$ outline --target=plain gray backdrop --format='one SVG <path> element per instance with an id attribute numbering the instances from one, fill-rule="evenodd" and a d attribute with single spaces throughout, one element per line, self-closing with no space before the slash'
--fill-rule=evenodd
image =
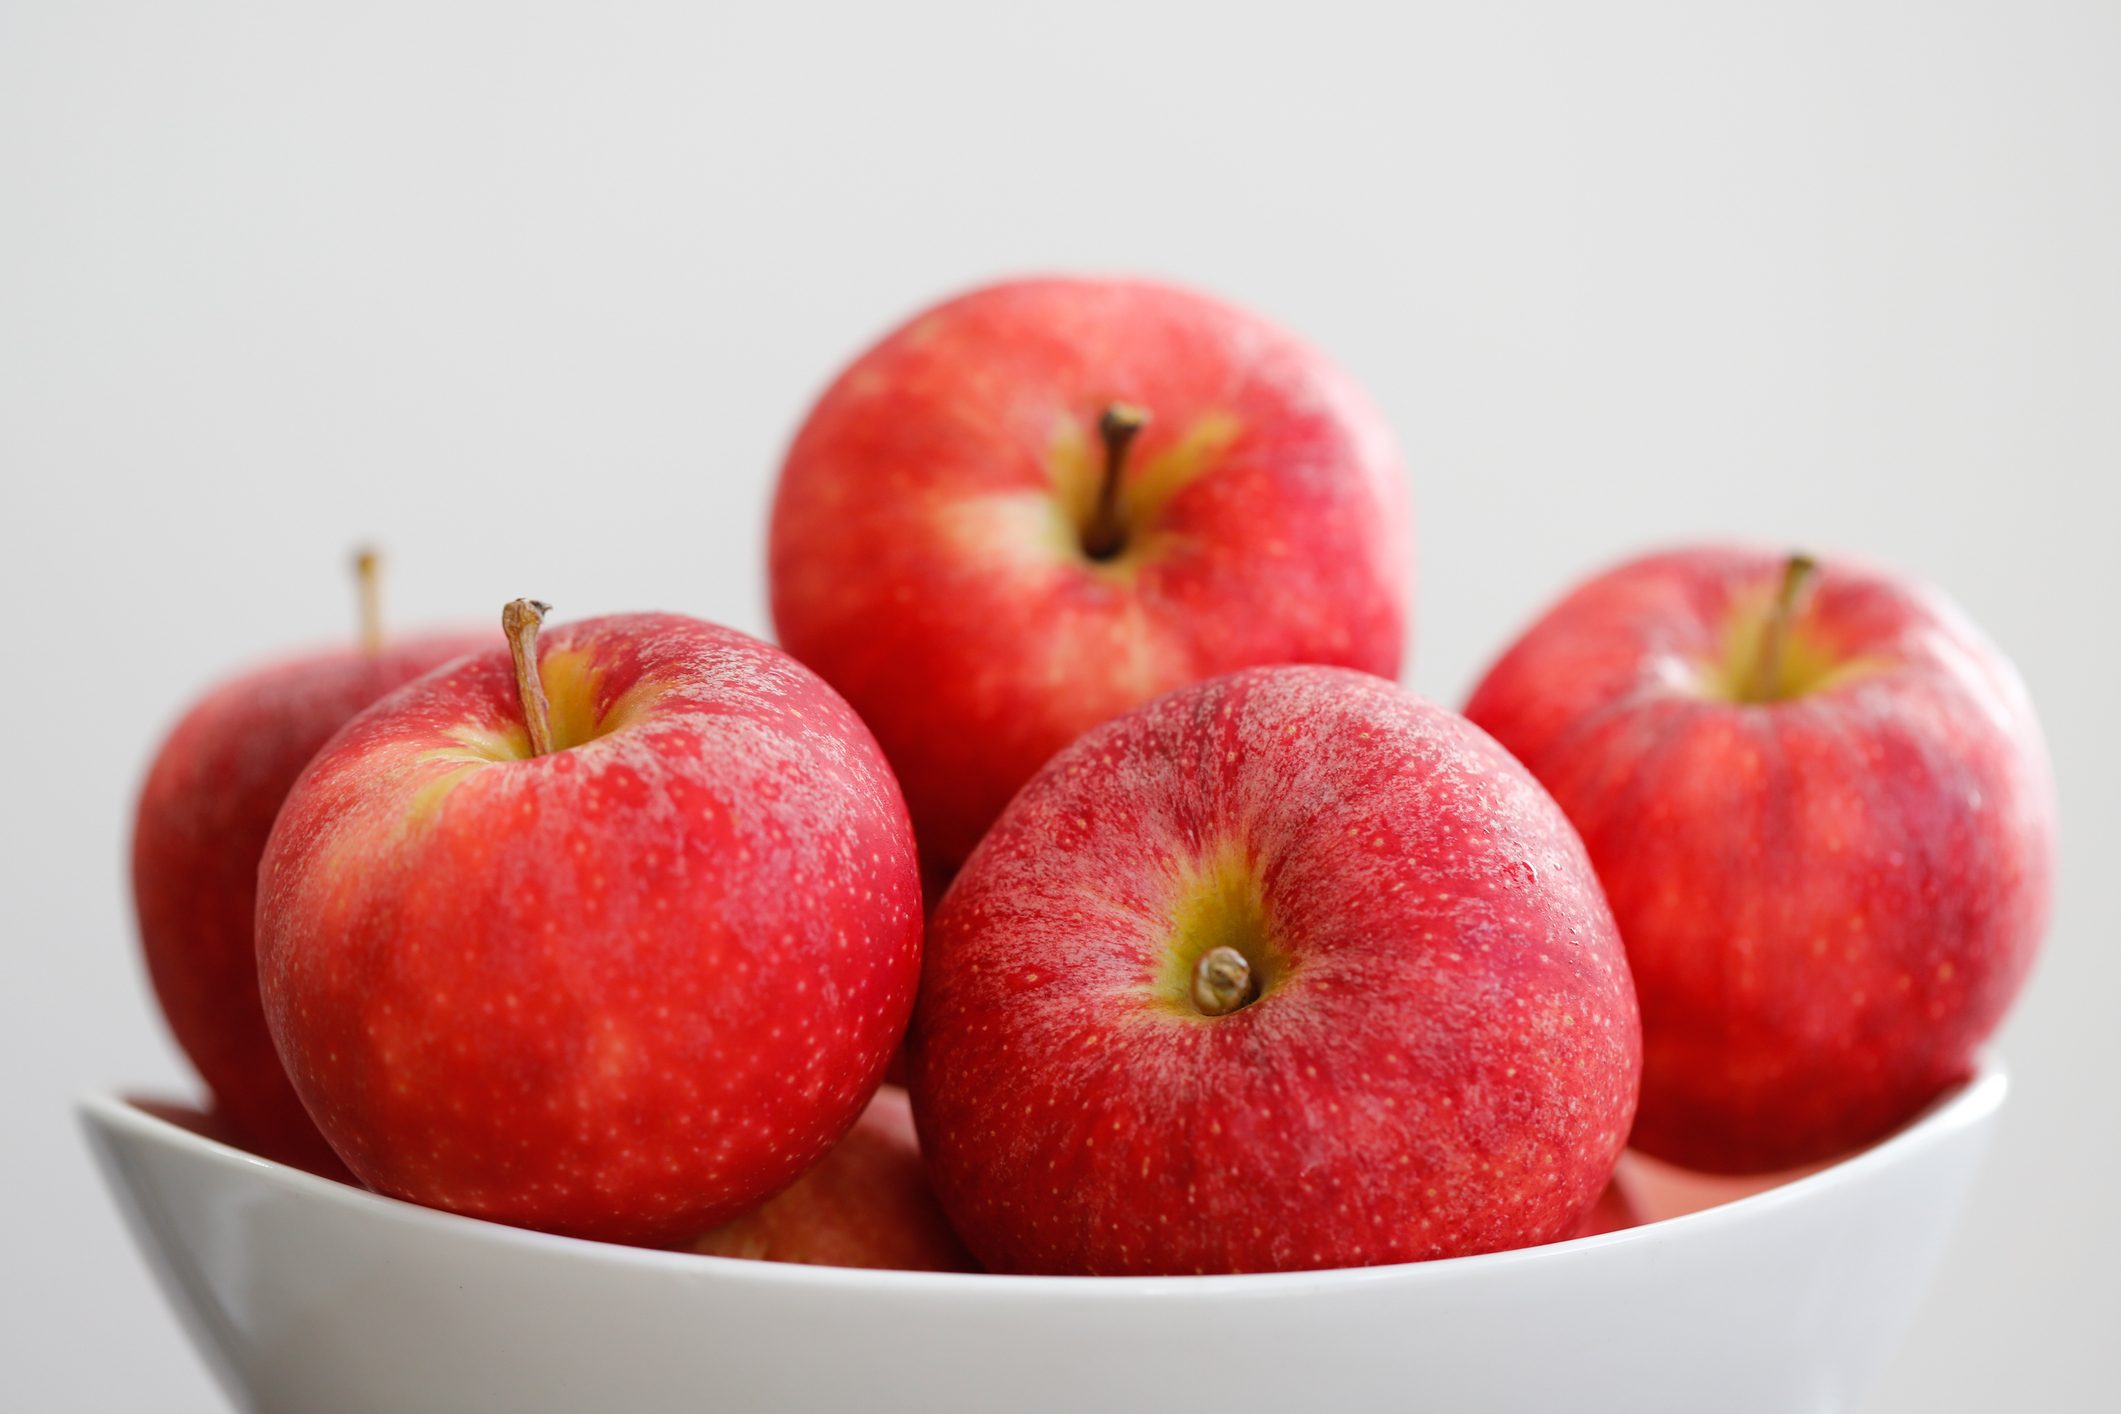
<path id="1" fill-rule="evenodd" d="M 1404 440 L 1422 526 L 1414 685 L 1452 704 L 1528 616 L 1582 573 L 1643 546 L 1715 534 L 1864 552 L 1946 585 L 2024 668 L 2051 737 L 2063 808 L 2061 895 L 2045 958 L 2001 1042 L 2017 1085 L 1973 1210 L 1912 1336 L 1869 1407 L 1878 1414 L 2087 1409 L 2116 1368 L 2117 962 L 2116 489 L 2121 448 L 2121 5 L 2015 4 L 1051 6 L 323 5 L 0 0 L 0 741 L 0 1114 L 7 1121 L 2 1403 L 27 1410 L 208 1410 L 217 1401 L 110 1211 L 67 1110 L 84 1087 L 189 1085 L 143 984 L 122 870 L 132 793 L 161 730 L 194 691 L 249 661 L 350 632 L 349 546 L 373 536 L 390 548 L 397 624 L 490 620 L 505 597 L 536 593 L 569 615 L 658 606 L 766 632 L 762 530 L 779 451 L 821 382 L 870 338 L 930 298 L 1006 272 L 1107 269 L 1176 277 L 1257 307 L 1330 349 L 1372 389 Z"/>

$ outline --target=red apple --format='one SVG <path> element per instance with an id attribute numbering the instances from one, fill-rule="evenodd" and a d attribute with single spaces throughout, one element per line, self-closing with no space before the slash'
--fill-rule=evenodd
<path id="1" fill-rule="evenodd" d="M 822 396 L 787 454 L 772 519 L 770 587 L 781 642 L 846 695 L 873 728 L 902 780 L 924 856 L 945 869 L 961 861 L 1019 786 L 1056 750 L 1096 723 L 1184 684 L 1253 664 L 1313 661 L 1396 675 L 1409 620 L 1411 543 L 1405 483 L 1387 429 L 1355 385 L 1311 348 L 1253 315 L 1197 294 L 1136 280 L 1038 279 L 988 287 L 925 312 L 858 359 Z"/>
<path id="2" fill-rule="evenodd" d="M 691 1249 L 705 1254 L 816 1265 L 907 1270 L 970 1271 L 971 1261 L 940 1211 L 923 1173 L 919 1147 L 906 1093 L 889 1084 L 880 1088 L 855 1126 L 826 1157 L 782 1193 L 690 1244 Z"/>
<path id="3" fill-rule="evenodd" d="M 1638 1020 L 1622 947 L 1588 861 L 1566 819 L 1527 773 L 1471 724 L 1378 678 L 1337 668 L 1253 669 L 1176 692 L 1088 733 L 1027 784 L 964 867 L 936 915 L 911 1048 L 913 1099 L 936 1193 L 973 1254 L 994 1270 L 1098 1274 L 1259 1271 L 1408 1261 L 1529 1245 L 1568 1236 L 1607 1183 L 1632 1118 L 1639 1068 Z"/>
<path id="4" fill-rule="evenodd" d="M 1583 1215 L 1571 1237 L 1585 1237 L 1629 1229 L 1640 1225 L 1647 1220 L 1630 1187 L 1617 1171 L 1590 1210 Z"/>
<path id="5" fill-rule="evenodd" d="M 823 1156 L 860 1115 L 905 1027 L 918 981 L 922 906 L 911 829 L 887 764 L 860 720 L 819 678 L 779 650 L 715 625 L 673 615 L 621 615 L 564 626 L 537 652 L 539 606 L 517 600 L 507 620 L 513 644 L 412 684 L 356 719 L 329 744 L 289 797 L 260 869 L 259 966 L 267 1019 L 297 1092 L 356 1176 L 385 1193 L 501 1222 L 596 1238 L 664 1246 L 693 1236 L 766 1198 Z"/>
<path id="6" fill-rule="evenodd" d="M 1544 781 L 1585 838 L 1625 937 L 1644 1013 L 1645 1083 L 1634 1143 L 1652 1155 L 1713 1172 L 1771 1171 L 1822 1159 L 1887 1135 L 1965 1074 L 2026 976 L 2049 912 L 2055 830 L 2049 765 L 2025 690 L 2009 664 L 1941 594 L 1881 571 L 1840 560 L 1823 565 L 1752 549 L 1701 548 L 1643 558 L 1578 587 L 1506 652 L 1474 694 L 1467 711 Z"/>
<path id="7" fill-rule="evenodd" d="M 289 789 L 321 746 L 352 716 L 393 689 L 445 661 L 494 643 L 491 635 L 450 634 L 381 643 L 371 610 L 365 643 L 271 664 L 224 683 L 191 706 L 158 750 L 139 798 L 132 847 L 132 875 L 141 941 L 153 986 L 171 1030 L 214 1097 L 217 1115 L 247 1148 L 302 1166 L 334 1173 L 339 1167 L 301 1106 L 275 1054 L 260 1005 L 253 935 L 258 865 L 270 830 Z M 373 599 L 374 557 L 363 555 L 364 598 Z"/>

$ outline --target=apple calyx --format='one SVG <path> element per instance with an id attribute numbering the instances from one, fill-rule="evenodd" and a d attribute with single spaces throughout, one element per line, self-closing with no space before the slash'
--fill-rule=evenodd
<path id="1" fill-rule="evenodd" d="M 1256 999 L 1258 993 L 1250 963 L 1240 951 L 1227 945 L 1219 945 L 1202 954 L 1193 967 L 1189 992 L 1193 1004 L 1202 1015 L 1210 1017 L 1223 1016 L 1240 1009 Z"/>
<path id="2" fill-rule="evenodd" d="M 1106 561 L 1116 557 L 1125 546 L 1128 529 L 1120 512 L 1118 494 L 1126 457 L 1133 441 L 1151 419 L 1147 409 L 1127 402 L 1112 402 L 1103 408 L 1097 427 L 1105 448 L 1105 468 L 1092 516 L 1082 532 L 1082 549 L 1091 560 Z"/>
<path id="3" fill-rule="evenodd" d="M 519 695 L 533 756 L 552 754 L 554 745 L 548 701 L 539 671 L 536 650 L 537 635 L 550 605 L 540 601 L 518 598 L 505 605 L 502 614 L 502 627 L 511 648 Z"/>
<path id="4" fill-rule="evenodd" d="M 1768 703 L 1784 698 L 1783 680 L 1792 619 L 1818 569 L 1817 559 L 1807 554 L 1795 551 L 1786 560 L 1777 592 L 1762 630 L 1758 652 L 1744 700 L 1755 703 Z"/>
<path id="5" fill-rule="evenodd" d="M 381 553 L 372 546 L 363 546 L 356 550 L 353 561 L 358 593 L 358 639 L 361 650 L 371 657 L 380 653 L 384 645 L 382 622 L 380 577 Z"/>

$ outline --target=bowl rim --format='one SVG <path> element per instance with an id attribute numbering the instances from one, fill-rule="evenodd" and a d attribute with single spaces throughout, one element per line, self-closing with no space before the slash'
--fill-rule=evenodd
<path id="1" fill-rule="evenodd" d="M 1001 1297 L 1109 1292 L 1116 1296 L 1203 1295 L 1350 1287 L 1378 1281 L 1441 1282 L 1473 1273 L 1571 1257 L 1589 1250 L 1653 1241 L 1750 1220 L 1791 1204 L 1805 1203 L 1894 1165 L 1902 1158 L 1990 1120 L 2008 1095 L 2008 1070 L 1997 1057 L 1984 1056 L 1971 1075 L 1886 1139 L 1789 1180 L 1702 1209 L 1619 1230 L 1512 1250 L 1395 1264 L 1268 1273 L 1133 1276 L 1037 1275 L 886 1270 L 773 1262 L 614 1244 L 527 1229 L 420 1205 L 301 1170 L 204 1135 L 142 1108 L 157 1101 L 100 1088 L 77 1096 L 74 1109 L 89 1131 L 119 1131 L 160 1147 L 185 1150 L 222 1167 L 249 1169 L 255 1177 L 293 1194 L 464 1240 L 549 1252 L 559 1258 L 700 1275 L 736 1282 L 782 1287 L 971 1294 Z"/>

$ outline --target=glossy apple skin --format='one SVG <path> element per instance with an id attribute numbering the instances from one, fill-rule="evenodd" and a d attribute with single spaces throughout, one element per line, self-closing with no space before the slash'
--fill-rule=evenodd
<path id="1" fill-rule="evenodd" d="M 333 1147 L 361 1180 L 385 1194 L 515 1225 L 649 1246 L 680 1242 L 763 1200 L 821 1157 L 859 1117 L 905 1027 L 918 981 L 922 908 L 910 823 L 881 751 L 842 699 L 785 653 L 730 630 L 672 615 L 627 615 L 563 625 L 539 646 L 560 750 L 531 757 L 507 650 L 482 654 L 408 686 L 347 725 L 291 793 L 260 869 L 259 967 L 267 1020 L 296 1089 Z"/>
<path id="2" fill-rule="evenodd" d="M 270 1039 L 259 999 L 253 928 L 258 867 L 271 827 L 291 786 L 325 742 L 359 710 L 445 661 L 491 646 L 499 636 L 468 633 L 407 638 L 372 654 L 348 647 L 267 665 L 216 686 L 188 709 L 156 752 L 137 803 L 131 867 L 138 926 L 151 981 L 170 1030 L 213 1095 L 216 1114 L 248 1148 L 309 1168 L 331 1172 L 339 1168 L 287 1081 Z"/>
<path id="3" fill-rule="evenodd" d="M 786 456 L 773 513 L 770 568 L 774 617 L 781 643 L 842 690 L 876 732 L 904 785 L 924 854 L 945 868 L 961 861 L 1019 786 L 1056 750 L 1108 717 L 1190 682 L 1258 663 L 1317 662 L 1397 675 L 1410 622 L 1411 528 L 1404 476 L 1387 429 L 1359 389 L 1314 350 L 1248 312 L 1191 292 L 1134 280 L 1039 279 L 990 286 L 924 312 L 863 355 L 822 395 Z M 1105 464 L 1096 419 L 1116 399 L 1147 407 L 1153 418 L 1127 457 L 1128 549 L 1109 563 L 1087 557 L 1080 535 Z"/>
<path id="4" fill-rule="evenodd" d="M 703 1254 L 815 1265 L 901 1270 L 968 1271 L 976 1269 L 939 1208 L 925 1176 L 908 1098 L 898 1085 L 881 1086 L 856 1125 L 836 1147 L 792 1185 L 756 1209 L 732 1219 L 688 1246 Z"/>
<path id="5" fill-rule="evenodd" d="M 1783 555 L 1739 546 L 1662 553 L 1622 566 L 1578 588 L 1536 623 L 1490 671 L 1466 710 L 1544 781 L 1586 840 L 1626 941 L 1643 1010 L 1646 1070 L 1634 1144 L 1659 1158 L 1718 1173 L 1762 1172 L 1818 1161 L 1887 1135 L 1965 1075 L 2027 975 L 2048 917 L 2056 826 L 2048 761 L 2025 690 L 2010 665 L 1943 596 L 1903 578 L 1847 561 L 1825 563 L 1792 628 L 1836 672 L 1812 692 L 1760 705 L 1719 698 L 1712 684 L 1734 624 L 1761 610 L 1782 573 Z"/>
<path id="6" fill-rule="evenodd" d="M 1088 733 L 1028 783 L 965 866 L 935 916 L 910 1053 L 915 1110 L 937 1196 L 974 1255 L 996 1271 L 1150 1275 L 1322 1268 L 1429 1259 L 1566 1238 L 1606 1184 L 1630 1126 L 1639 1074 L 1639 1025 L 1622 947 L 1588 861 L 1562 813 L 1522 768 L 1469 723 L 1376 677 L 1324 667 L 1253 669 L 1176 692 Z M 1159 979 L 1203 859 L 1224 859 L 1259 897 L 1261 928 L 1284 956 L 1278 974 L 1252 1004 L 1213 1019 L 1173 1004 Z"/>

